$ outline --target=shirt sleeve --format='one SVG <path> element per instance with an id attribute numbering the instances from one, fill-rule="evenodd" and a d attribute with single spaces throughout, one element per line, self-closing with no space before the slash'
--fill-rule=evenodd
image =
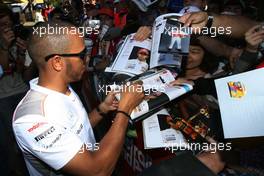
<path id="1" fill-rule="evenodd" d="M 20 118 L 13 123 L 13 127 L 17 142 L 22 149 L 22 150 L 30 152 L 33 155 L 44 162 L 51 167 L 56 170 L 60 169 L 64 166 L 79 152 L 81 152 L 82 146 L 83 148 L 83 143 L 79 137 L 79 136 L 72 132 L 59 125 L 47 121 L 44 117 L 33 115 L 30 115 Z"/>

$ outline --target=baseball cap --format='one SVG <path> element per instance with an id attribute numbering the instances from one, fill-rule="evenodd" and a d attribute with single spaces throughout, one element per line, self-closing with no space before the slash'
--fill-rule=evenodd
<path id="1" fill-rule="evenodd" d="M 114 11 L 112 9 L 103 7 L 103 8 L 100 9 L 98 13 L 100 15 L 101 14 L 109 16 L 113 18 L 114 16 Z"/>

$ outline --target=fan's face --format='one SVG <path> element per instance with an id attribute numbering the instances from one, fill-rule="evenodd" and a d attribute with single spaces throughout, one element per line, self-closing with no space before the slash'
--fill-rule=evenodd
<path id="1" fill-rule="evenodd" d="M 191 44 L 189 51 L 188 59 L 186 68 L 188 69 L 192 69 L 200 66 L 203 60 L 204 54 L 204 50 L 199 46 L 192 46 Z"/>

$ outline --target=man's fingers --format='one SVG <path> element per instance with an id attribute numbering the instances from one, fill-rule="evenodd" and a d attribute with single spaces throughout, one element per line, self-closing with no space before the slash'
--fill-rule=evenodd
<path id="1" fill-rule="evenodd" d="M 140 27 L 134 36 L 134 39 L 137 40 L 139 40 L 142 30 Z"/>
<path id="2" fill-rule="evenodd" d="M 114 96 L 118 93 L 116 91 L 112 90 L 110 92 L 109 91 L 107 95 L 112 96 Z"/>
<path id="3" fill-rule="evenodd" d="M 194 20 L 193 16 L 191 16 L 187 19 L 186 20 L 184 24 L 184 27 L 190 27 Z"/>
<path id="4" fill-rule="evenodd" d="M 264 39 L 264 35 L 262 36 L 256 36 L 252 38 L 251 37 L 251 41 L 254 41 L 252 42 L 259 40 L 263 40 Z"/>
<path id="5" fill-rule="evenodd" d="M 132 92 L 130 93 L 137 92 L 143 92 L 143 88 L 141 84 L 137 83 L 133 83 L 132 85 L 126 86 L 128 85 L 123 85 L 123 88 L 124 92 Z"/>
<path id="6" fill-rule="evenodd" d="M 118 107 L 119 103 L 113 103 L 112 106 L 117 107 Z"/>
<path id="7" fill-rule="evenodd" d="M 116 110 L 118 107 L 119 106 L 115 107 L 117 106 L 110 106 L 110 109 L 108 110 L 112 111 Z"/>
<path id="8" fill-rule="evenodd" d="M 4 34 L 6 36 L 3 36 L 7 39 L 10 39 L 11 38 L 15 39 L 15 37 L 14 33 L 8 33 Z"/>
<path id="9" fill-rule="evenodd" d="M 188 13 L 184 15 L 179 18 L 179 21 L 185 24 L 187 20 L 191 15 L 192 14 Z"/>
<path id="10" fill-rule="evenodd" d="M 190 81 L 186 79 L 182 78 L 179 78 L 175 80 L 170 83 L 171 86 L 181 85 L 181 84 L 185 83 L 189 84 L 194 85 L 193 81 Z"/>
<path id="11" fill-rule="evenodd" d="M 14 33 L 12 29 L 10 28 L 5 28 L 4 30 L 3 28 L 3 33 Z"/>
<path id="12" fill-rule="evenodd" d="M 257 44 L 258 45 L 264 41 L 264 37 L 262 36 L 258 36 L 253 38 L 249 40 L 248 39 L 248 43 L 253 46 L 256 46 L 257 48 Z"/>
<path id="13" fill-rule="evenodd" d="M 210 143 L 217 143 L 214 139 L 208 136 L 206 136 L 206 140 Z"/>
<path id="14" fill-rule="evenodd" d="M 257 32 L 246 34 L 245 37 L 247 38 L 251 38 L 257 36 L 263 36 L 264 34 L 264 30 L 262 30 Z"/>
<path id="15" fill-rule="evenodd" d="M 26 46 L 25 45 L 18 42 L 16 42 L 16 45 L 24 51 L 26 50 Z"/>
<path id="16" fill-rule="evenodd" d="M 141 80 L 136 80 L 138 81 L 134 81 L 133 84 L 143 85 L 143 81 Z"/>
<path id="17" fill-rule="evenodd" d="M 144 101 L 145 100 L 155 99 L 157 97 L 152 95 L 148 95 L 144 97 Z"/>
<path id="18" fill-rule="evenodd" d="M 246 35 L 252 34 L 252 33 L 256 32 L 257 29 L 261 27 L 261 25 L 257 25 L 253 27 L 246 32 Z"/>
<path id="19" fill-rule="evenodd" d="M 21 39 L 21 37 L 20 39 L 19 37 L 15 40 L 22 45 L 26 46 L 26 41 Z"/>
<path id="20" fill-rule="evenodd" d="M 203 23 L 206 23 L 208 18 L 208 14 L 205 12 L 195 12 L 193 13 L 187 14 L 181 17 L 180 20 L 180 21 L 184 23 L 184 27 L 188 27 L 192 25 L 192 27 L 195 27 L 196 26 L 201 28 L 205 26 L 202 25 L 206 25 Z"/>
<path id="21" fill-rule="evenodd" d="M 180 81 L 179 80 L 175 80 L 169 83 L 171 86 L 179 85 L 180 83 Z"/>
<path id="22" fill-rule="evenodd" d="M 252 45 L 257 46 L 261 43 L 264 42 L 264 40 L 262 39 L 257 39 L 259 40 L 255 40 L 252 44 Z"/>
<path id="23" fill-rule="evenodd" d="M 142 41 L 146 39 L 150 36 L 151 32 L 151 29 L 149 27 L 143 26 L 144 27 L 140 27 L 134 37 L 134 39 L 138 41 Z"/>

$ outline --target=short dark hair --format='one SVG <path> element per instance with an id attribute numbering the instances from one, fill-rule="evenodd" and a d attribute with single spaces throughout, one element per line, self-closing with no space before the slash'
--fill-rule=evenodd
<path id="1" fill-rule="evenodd" d="M 13 13 L 12 12 L 6 4 L 2 3 L 0 3 L 0 18 L 2 18 L 6 16 L 9 16 L 12 20 Z"/>
<path id="2" fill-rule="evenodd" d="M 197 39 L 197 36 L 192 36 L 194 37 L 191 37 L 190 45 L 197 46 L 201 47 L 202 48 L 204 52 L 204 56 L 201 64 L 200 65 L 200 69 L 205 72 L 208 73 L 212 73 L 216 71 L 218 67 L 219 63 L 219 61 L 216 57 L 215 55 L 214 55 L 210 52 L 205 49 L 201 44 L 199 39 Z"/>
<path id="3" fill-rule="evenodd" d="M 29 54 L 32 59 L 36 64 L 38 68 L 40 68 L 46 63 L 45 58 L 47 55 L 54 54 L 58 54 L 68 52 L 71 42 L 68 33 L 61 32 L 50 34 L 47 32 L 41 36 L 32 32 L 29 38 L 28 45 L 28 50 Z M 48 29 L 50 27 L 54 28 L 58 28 L 58 27 L 71 29 L 76 27 L 72 24 L 60 21 L 52 22 L 41 22 L 34 26 L 34 29 L 39 29 L 44 28 Z"/>

